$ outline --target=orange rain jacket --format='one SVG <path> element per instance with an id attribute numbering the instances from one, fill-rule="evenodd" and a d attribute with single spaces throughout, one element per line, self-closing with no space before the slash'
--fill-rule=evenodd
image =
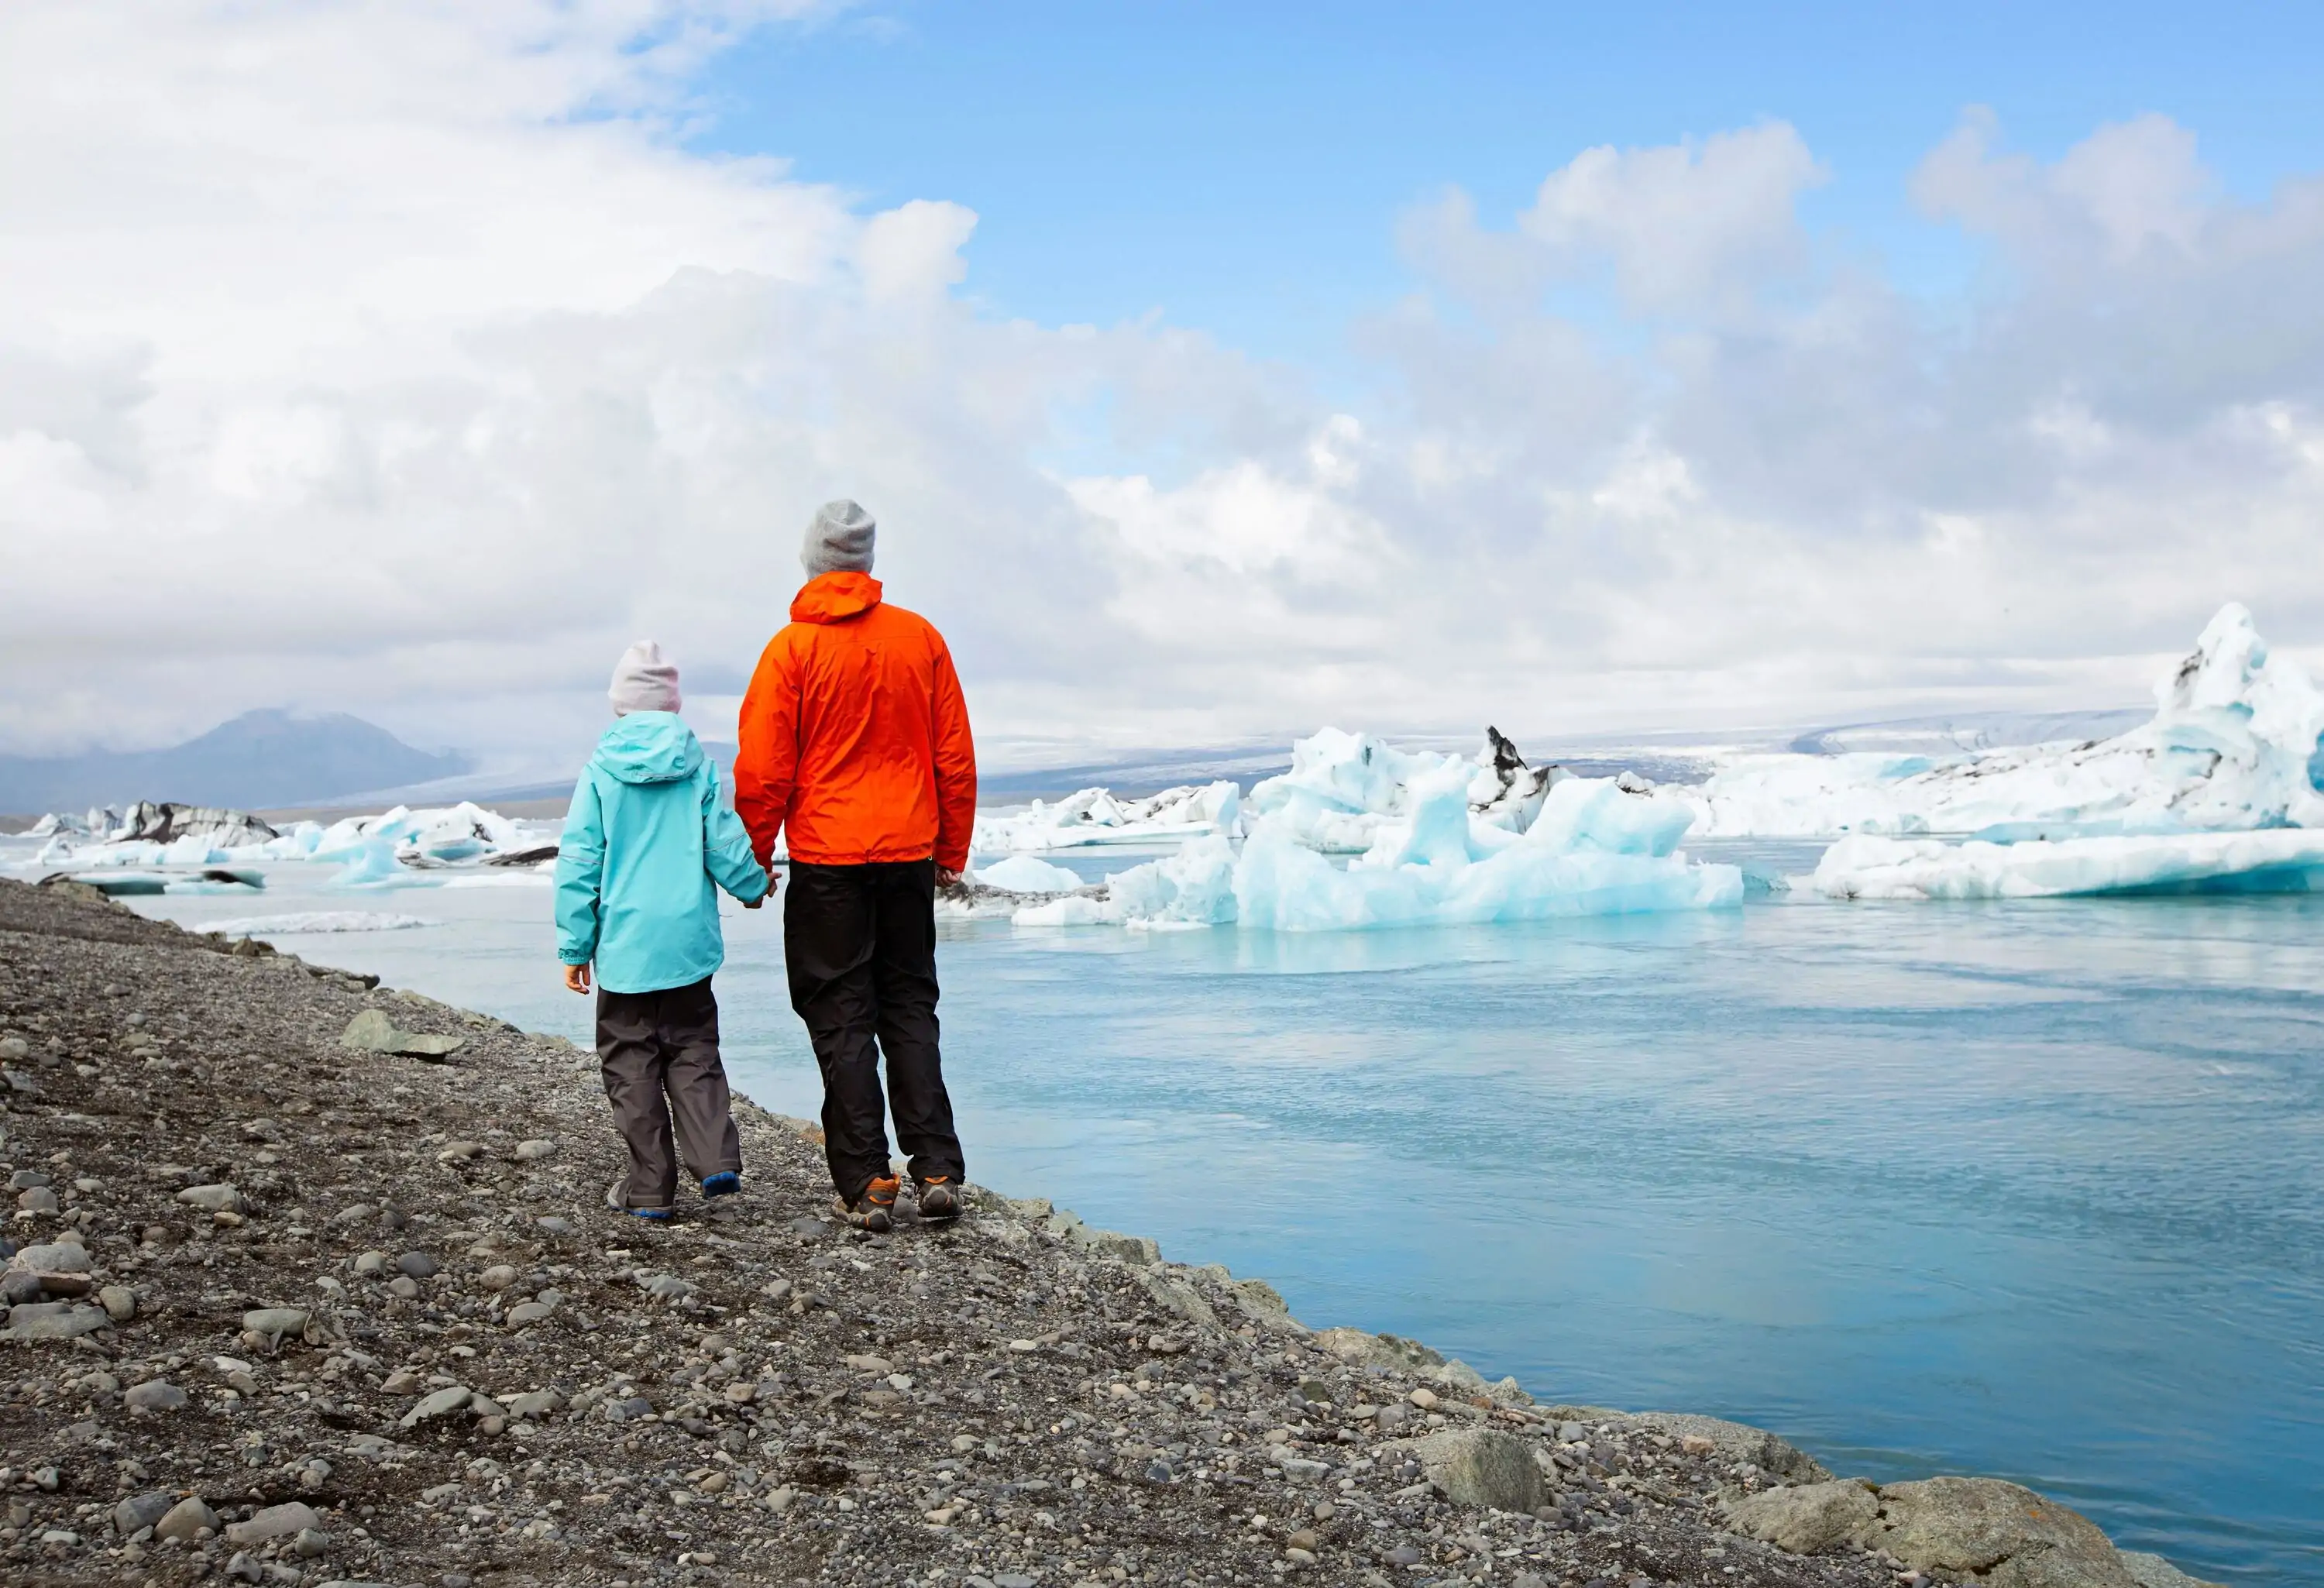
<path id="1" fill-rule="evenodd" d="M 784 830 L 790 857 L 811 863 L 843 864 L 934 859 L 940 868 L 960 872 L 968 863 L 977 787 L 973 746 L 964 702 L 948 648 L 934 626 L 916 614 L 881 603 L 881 585 L 867 574 L 842 570 L 810 579 L 790 605 L 791 623 L 772 638 L 761 655 L 742 706 L 734 774 L 736 807 L 761 864 Z"/>

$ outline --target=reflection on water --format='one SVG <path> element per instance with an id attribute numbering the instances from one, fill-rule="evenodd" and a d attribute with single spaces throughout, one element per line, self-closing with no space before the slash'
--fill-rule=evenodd
<path id="1" fill-rule="evenodd" d="M 1155 1234 L 1171 1255 L 1269 1277 L 1305 1319 L 1414 1334 L 1554 1399 L 1717 1411 L 1780 1428 L 1843 1471 L 1883 1477 L 1963 1470 L 2015 1477 L 2089 1510 L 2126 1543 L 2161 1550 L 2204 1574 L 2251 1581 L 2324 1581 L 2324 900 L 2299 897 L 1897 906 L 1766 903 L 1712 915 L 1337 936 L 1021 932 L 986 923 L 945 928 L 945 1043 L 974 1177 L 1012 1192 L 1053 1196 L 1094 1223 Z M 392 907 L 447 920 L 432 930 L 287 942 L 299 952 L 586 1040 L 586 1008 L 555 986 L 545 890 L 400 892 Z M 776 919 L 734 914 L 720 992 L 738 1085 L 773 1108 L 814 1112 L 812 1060 L 783 1000 Z M 156 899 L 152 911 L 187 919 L 251 912 L 246 901 Z M 298 909 L 313 884 L 278 867 L 269 909 Z M 1120 855 L 1058 857 L 1093 873 L 1130 863 Z"/>

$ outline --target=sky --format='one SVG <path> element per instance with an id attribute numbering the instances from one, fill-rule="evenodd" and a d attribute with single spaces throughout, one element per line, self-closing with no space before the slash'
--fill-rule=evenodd
<path id="1" fill-rule="evenodd" d="M 853 495 L 879 516 L 887 592 L 945 630 L 995 765 L 1287 739 L 1323 724 L 1417 736 L 1500 726 L 1532 738 L 2133 704 L 2223 600 L 2245 600 L 2282 651 L 2324 660 L 2324 114 L 2313 103 L 2324 13 L 2311 6 L 1101 5 L 784 0 L 182 0 L 152 5 L 19 0 L 0 22 L 0 751 L 167 743 L 261 705 L 357 712 L 421 744 L 553 761 L 595 734 L 613 658 L 650 635 L 680 660 L 703 726 L 715 732 L 798 583 L 798 537 L 817 502 Z"/>

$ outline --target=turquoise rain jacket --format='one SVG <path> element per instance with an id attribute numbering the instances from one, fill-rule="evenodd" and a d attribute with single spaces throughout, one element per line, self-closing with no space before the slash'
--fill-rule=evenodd
<path id="1" fill-rule="evenodd" d="M 556 873 L 556 908 L 559 957 L 567 965 L 595 963 L 597 985 L 615 992 L 645 992 L 691 984 L 713 974 L 724 962 L 715 888 L 722 887 L 746 905 L 769 892 L 769 877 L 754 859 L 743 824 L 719 797 L 719 776 L 692 731 L 674 713 L 637 711 L 608 726 L 577 783 L 562 834 Z"/>

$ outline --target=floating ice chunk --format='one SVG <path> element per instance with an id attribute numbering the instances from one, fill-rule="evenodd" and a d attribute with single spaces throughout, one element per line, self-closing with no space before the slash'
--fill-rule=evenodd
<path id="1" fill-rule="evenodd" d="M 324 830 L 318 823 L 304 821 L 297 824 L 261 847 L 259 858 L 275 860 L 304 860 L 312 857 L 320 842 Z"/>
<path id="2" fill-rule="evenodd" d="M 372 836 L 349 849 L 337 852 L 346 863 L 326 886 L 340 888 L 375 888 L 394 886 L 410 880 L 411 874 L 398 863 L 392 842 L 384 836 Z"/>
<path id="3" fill-rule="evenodd" d="M 227 858 L 226 847 L 214 844 L 207 834 L 195 833 L 178 837 L 162 846 L 161 860 L 165 864 L 203 865 Z"/>
<path id="4" fill-rule="evenodd" d="M 1069 893 L 1084 885 L 1081 877 L 1069 869 L 1039 860 L 1029 854 L 1018 854 L 974 871 L 974 881 L 1010 893 L 1041 894 Z"/>
<path id="5" fill-rule="evenodd" d="M 1827 850 L 1812 876 L 1794 880 L 1794 888 L 1831 899 L 1928 900 L 2004 899 L 2122 893 L 2324 892 L 2324 831 L 2275 828 L 2252 832 L 2098 836 L 2001 844 L 1976 841 L 1960 844 L 1858 836 L 1840 839 Z"/>
<path id="6" fill-rule="evenodd" d="M 307 911 L 222 920 L 197 926 L 195 929 L 233 937 L 251 937 L 304 934 L 330 934 L 410 929 L 436 926 L 438 922 L 417 916 L 368 911 Z"/>
<path id="7" fill-rule="evenodd" d="M 1080 895 L 1066 895 L 1039 904 L 1019 907 L 1010 917 L 1014 925 L 1031 927 L 1070 927 L 1125 924 L 1124 913 L 1111 900 Z"/>
<path id="8" fill-rule="evenodd" d="M 1963 834 L 2004 840 L 2324 826 L 2323 695 L 2292 659 L 2271 656 L 2246 608 L 2229 603 L 2211 619 L 2191 653 L 2155 688 L 2156 712 L 2147 723 L 2109 740 L 2037 746 L 1936 760 L 1909 755 L 1761 756 L 1737 761 L 1685 798 L 1703 817 L 1696 830 L 1713 835 Z"/>
<path id="9" fill-rule="evenodd" d="M 1010 919 L 1022 926 L 1074 926 L 1101 924 L 1203 926 L 1231 922 L 1235 918 L 1237 859 L 1227 838 L 1214 835 L 1189 841 L 1174 855 L 1128 869 L 1108 878 L 1103 899 L 1076 894 L 1019 909 Z"/>
<path id="10" fill-rule="evenodd" d="M 1233 836 L 1240 832 L 1240 796 L 1239 786 L 1230 780 L 1176 788 L 1138 799 L 1118 799 L 1103 788 L 1084 789 L 1052 805 L 1037 800 L 1025 811 L 1004 814 L 980 813 L 974 823 L 973 844 L 977 852 L 987 854 L 1026 853 L 1102 844 L 1157 843 L 1213 835 Z"/>

